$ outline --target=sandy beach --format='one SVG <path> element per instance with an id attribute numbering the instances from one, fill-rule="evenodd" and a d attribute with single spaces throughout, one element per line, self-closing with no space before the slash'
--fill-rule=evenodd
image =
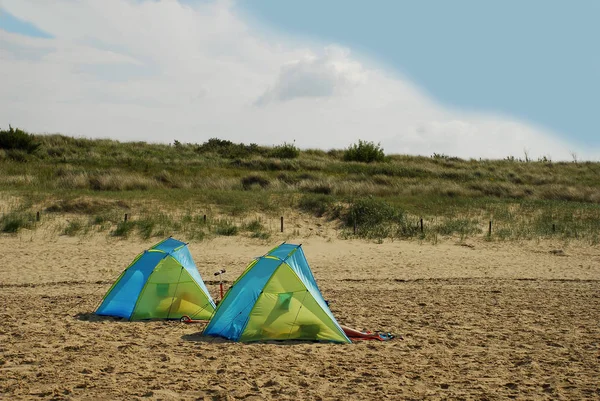
<path id="1" fill-rule="evenodd" d="M 174 322 L 131 322 L 96 316 L 92 313 L 111 284 L 136 255 L 158 241 L 117 240 L 98 235 L 82 239 L 25 232 L 17 236 L 0 235 L 0 319 L 0 399 L 76 399 L 235 400 L 495 399 L 599 399 L 600 391 L 600 247 L 576 243 L 461 241 L 448 239 L 435 244 L 416 241 L 385 241 L 381 243 L 314 236 L 301 239 L 274 236 L 267 242 L 236 237 L 212 239 L 189 244 L 191 253 L 213 296 L 218 298 L 218 285 L 212 273 L 224 267 L 227 287 L 254 257 L 261 255 L 282 241 L 301 242 L 320 289 L 341 325 L 396 333 L 399 337 L 389 342 L 367 341 L 344 345 L 313 343 L 276 343 L 244 344 L 200 336 L 203 325 Z"/>

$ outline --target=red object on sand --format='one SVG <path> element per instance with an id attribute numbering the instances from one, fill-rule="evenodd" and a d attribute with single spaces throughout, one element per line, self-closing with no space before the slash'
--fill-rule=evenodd
<path id="1" fill-rule="evenodd" d="M 357 340 L 374 340 L 385 341 L 394 338 L 394 336 L 388 333 L 389 334 L 374 333 L 370 331 L 361 331 L 347 327 L 347 326 L 340 325 L 344 332 L 350 339 Z"/>
<path id="2" fill-rule="evenodd" d="M 189 317 L 190 316 L 185 315 L 180 318 L 180 322 L 185 323 L 206 323 L 209 321 L 207 320 L 194 320 Z"/>

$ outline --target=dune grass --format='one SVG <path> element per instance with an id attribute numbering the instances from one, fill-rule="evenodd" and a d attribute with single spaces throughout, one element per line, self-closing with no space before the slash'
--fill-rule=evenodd
<path id="1" fill-rule="evenodd" d="M 31 135 L 19 130 L 19 138 L 2 141 L 10 145 L 0 149 L 0 190 L 7 202 L 0 201 L 0 231 L 10 233 L 36 228 L 35 213 L 40 211 L 45 215 L 77 216 L 62 229 L 64 235 L 78 235 L 92 231 L 123 238 L 135 235 L 144 238 L 181 233 L 197 240 L 216 235 L 247 235 L 256 238 L 268 238 L 271 228 L 247 221 L 246 217 L 255 214 L 274 218 L 289 211 L 296 211 L 330 221 L 345 236 L 360 236 L 370 238 L 424 238 L 428 235 L 469 237 L 488 235 L 488 221 L 493 221 L 491 240 L 550 238 L 581 239 L 597 244 L 600 233 L 600 162 L 553 162 L 546 158 L 536 161 L 522 161 L 508 155 L 504 160 L 465 160 L 437 154 L 430 156 L 383 155 L 383 149 L 377 148 L 377 158 L 361 162 L 347 156 L 348 150 L 300 150 L 290 143 L 271 148 L 212 139 L 202 144 L 183 144 L 176 141 L 172 145 L 75 138 L 59 135 Z M 124 222 L 126 212 L 131 219 Z M 420 230 L 420 218 L 425 230 Z M 25 150 L 19 153 L 22 142 Z M 210 216 L 205 224 L 204 215 Z"/>

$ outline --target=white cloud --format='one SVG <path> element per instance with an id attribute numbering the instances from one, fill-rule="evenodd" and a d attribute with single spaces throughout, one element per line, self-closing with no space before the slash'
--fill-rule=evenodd
<path id="1" fill-rule="evenodd" d="M 361 82 L 364 74 L 359 63 L 351 61 L 348 57 L 348 52 L 343 49 L 334 47 L 326 47 L 323 55 L 317 56 L 310 53 L 301 59 L 284 64 L 274 85 L 258 98 L 256 104 L 263 105 L 273 102 L 293 100 L 299 98 L 327 98 L 337 95 L 349 95 L 353 87 Z"/>
<path id="2" fill-rule="evenodd" d="M 52 34 L 53 39 L 29 38 L 0 31 L 0 67 L 3 77 L 0 95 L 0 126 L 11 124 L 35 132 L 60 132 L 76 136 L 109 137 L 126 140 L 202 142 L 212 137 L 265 144 L 275 144 L 295 140 L 300 147 L 343 148 L 360 138 L 382 143 L 388 153 L 431 154 L 435 152 L 464 157 L 490 157 L 521 156 L 525 148 L 534 156 L 549 155 L 555 159 L 570 159 L 570 151 L 576 151 L 579 157 L 592 157 L 593 153 L 573 146 L 536 127 L 506 118 L 465 113 L 440 107 L 408 81 L 388 73 L 369 60 L 353 56 L 349 50 L 333 45 L 303 43 L 261 35 L 238 16 L 231 1 L 203 2 L 189 6 L 175 1 L 93 0 L 69 1 L 3 0 L 2 5 L 10 13 Z"/>

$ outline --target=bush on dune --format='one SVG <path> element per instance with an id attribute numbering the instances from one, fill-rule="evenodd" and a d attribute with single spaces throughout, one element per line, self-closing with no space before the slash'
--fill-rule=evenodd
<path id="1" fill-rule="evenodd" d="M 18 150 L 26 152 L 28 154 L 34 153 L 41 145 L 35 138 L 35 136 L 20 129 L 14 129 L 9 125 L 9 130 L 0 130 L 0 148 L 8 150 Z"/>
<path id="2" fill-rule="evenodd" d="M 358 143 L 353 144 L 348 147 L 344 152 L 343 157 L 344 161 L 352 161 L 368 163 L 375 162 L 379 162 L 384 161 L 385 155 L 382 147 L 378 144 L 368 141 L 359 140 Z"/>

